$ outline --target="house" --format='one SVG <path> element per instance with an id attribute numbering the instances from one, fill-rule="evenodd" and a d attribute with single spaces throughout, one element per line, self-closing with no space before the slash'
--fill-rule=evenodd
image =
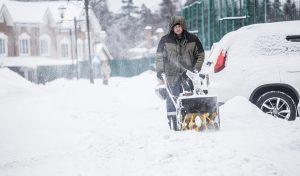
<path id="1" fill-rule="evenodd" d="M 24 68 L 18 70 L 21 72 L 25 72 L 29 70 L 34 72 L 35 68 L 42 65 L 48 65 L 50 59 L 52 65 L 57 62 L 57 65 L 68 64 L 73 64 L 79 61 L 84 61 L 88 59 L 88 52 L 87 31 L 85 17 L 84 3 L 81 1 L 50 1 L 28 2 L 1 0 L 0 7 L 0 65 L 12 67 L 14 62 L 11 62 L 9 58 L 16 61 L 16 67 L 20 67 L 20 63 L 24 63 Z M 106 33 L 101 30 L 101 26 L 98 21 L 93 11 L 89 10 L 91 45 L 91 52 L 94 52 L 93 48 L 96 43 L 104 43 Z M 25 64 L 27 62 L 34 62 L 37 64 Z M 28 68 L 28 65 L 34 65 L 34 68 Z M 27 74 L 24 73 L 21 75 L 25 76 Z M 77 45 L 77 54 L 75 51 Z M 42 62 L 36 62 L 37 59 Z M 34 74 L 38 73 L 30 73 Z"/>

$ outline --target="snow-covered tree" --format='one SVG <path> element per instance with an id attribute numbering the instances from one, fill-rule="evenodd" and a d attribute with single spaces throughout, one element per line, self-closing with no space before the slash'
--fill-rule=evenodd
<path id="1" fill-rule="evenodd" d="M 134 14 L 138 13 L 138 7 L 134 5 L 133 0 L 122 0 L 122 4 L 121 9 L 123 14 L 129 17 L 130 16 L 134 15 Z"/>
<path id="2" fill-rule="evenodd" d="M 174 4 L 173 5 L 172 0 L 162 0 L 162 2 L 158 5 L 160 6 L 160 10 L 161 24 L 163 28 L 167 31 L 168 27 L 168 24 L 171 17 L 176 14 L 176 8 Z"/>
<path id="3" fill-rule="evenodd" d="M 90 0 L 90 5 L 92 8 L 97 18 L 98 18 L 103 30 L 106 30 L 107 28 L 111 23 L 112 14 L 109 10 L 108 7 L 107 0 Z"/>

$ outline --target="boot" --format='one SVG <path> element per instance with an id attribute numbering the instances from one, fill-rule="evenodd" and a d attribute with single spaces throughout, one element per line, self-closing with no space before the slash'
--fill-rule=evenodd
<path id="1" fill-rule="evenodd" d="M 177 122 L 176 116 L 174 115 L 170 115 L 166 116 L 168 117 L 168 123 L 171 130 L 178 131 Z"/>

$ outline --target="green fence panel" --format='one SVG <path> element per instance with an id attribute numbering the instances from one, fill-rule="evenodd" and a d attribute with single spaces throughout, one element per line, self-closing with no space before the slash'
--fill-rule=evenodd
<path id="1" fill-rule="evenodd" d="M 192 32 L 198 36 L 206 50 L 210 49 L 212 44 L 220 40 L 224 35 L 245 25 L 254 24 L 252 23 L 262 22 L 263 16 L 262 18 L 262 13 L 264 9 L 261 9 L 261 1 L 255 0 L 199 0 L 195 2 L 184 7 L 181 13 L 186 19 L 187 25 L 188 30 Z M 246 16 L 246 19 L 242 18 Z"/>
<path id="2" fill-rule="evenodd" d="M 111 68 L 111 76 L 115 76 L 128 77 L 135 76 L 139 74 L 148 70 L 153 69 L 154 65 L 154 58 L 152 57 L 148 57 L 150 58 L 132 59 L 117 59 L 111 60 L 110 59 L 109 64 Z"/>

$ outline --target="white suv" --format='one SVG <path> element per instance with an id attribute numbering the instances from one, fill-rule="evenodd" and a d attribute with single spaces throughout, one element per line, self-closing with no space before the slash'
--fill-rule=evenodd
<path id="1" fill-rule="evenodd" d="M 208 74 L 209 82 L 208 90 L 210 94 L 217 94 L 220 102 L 224 102 L 235 96 L 243 96 L 247 98 L 253 103 L 257 105 L 261 110 L 276 117 L 291 120 L 295 120 L 297 113 L 297 106 L 299 110 L 300 77 L 300 21 L 285 22 L 258 24 L 246 26 L 236 31 L 231 32 L 225 35 L 219 42 L 214 44 L 208 57 L 205 61 L 202 70 Z"/>

